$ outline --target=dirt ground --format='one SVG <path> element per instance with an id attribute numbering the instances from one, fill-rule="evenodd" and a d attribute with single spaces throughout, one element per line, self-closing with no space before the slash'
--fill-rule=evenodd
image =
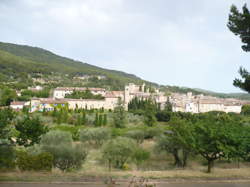
<path id="1" fill-rule="evenodd" d="M 178 183 L 169 182 L 171 183 L 166 182 L 162 183 L 157 183 L 156 186 L 159 187 L 248 187 L 250 186 L 250 182 L 240 182 L 235 181 L 233 182 L 187 182 Z M 102 183 L 0 183 L 0 186 L 3 187 L 107 187 L 107 185 Z M 118 183 L 118 184 L 114 186 L 121 187 L 126 187 L 129 185 L 126 183 Z"/>

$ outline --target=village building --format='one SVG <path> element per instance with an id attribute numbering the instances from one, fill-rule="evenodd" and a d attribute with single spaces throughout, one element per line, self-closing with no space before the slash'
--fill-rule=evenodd
<path id="1" fill-rule="evenodd" d="M 14 101 L 10 103 L 10 108 L 12 108 L 12 109 L 17 111 L 22 110 L 25 106 L 29 106 L 29 102 L 18 101 Z"/>
<path id="2" fill-rule="evenodd" d="M 30 90 L 34 92 L 40 91 L 43 90 L 43 87 L 39 86 L 34 86 L 36 87 L 28 87 L 28 90 Z"/>
<path id="3" fill-rule="evenodd" d="M 93 95 L 100 95 L 105 96 L 106 92 L 107 91 L 103 88 L 88 88 L 72 87 L 59 87 L 55 89 L 54 88 L 53 97 L 54 98 L 60 99 L 65 98 L 65 97 L 67 94 L 71 94 L 75 91 L 83 91 L 81 92 L 89 90 Z"/>
<path id="4" fill-rule="evenodd" d="M 174 112 L 178 112 L 178 111 L 182 112 L 201 113 L 213 111 L 220 111 L 229 113 L 230 112 L 239 113 L 241 112 L 241 108 L 244 103 L 245 102 L 235 99 L 229 98 L 227 99 L 214 97 L 210 96 L 198 95 L 195 96 L 190 92 L 186 94 L 177 94 L 175 93 L 170 96 L 170 100 L 172 104 L 173 108 L 172 108 Z"/>
<path id="5" fill-rule="evenodd" d="M 151 94 L 147 88 L 146 90 L 144 84 L 140 86 L 132 83 L 126 85 L 124 91 L 108 91 L 103 88 L 90 88 L 68 87 L 60 87 L 55 89 L 53 94 L 53 98 L 33 98 L 30 102 L 30 112 L 39 111 L 44 111 L 42 110 L 50 111 L 59 105 L 66 106 L 70 109 L 82 108 L 91 109 L 101 109 L 112 110 L 116 107 L 120 98 L 124 105 L 125 109 L 128 110 L 128 106 L 129 102 L 136 97 L 140 99 L 153 99 L 163 110 L 167 102 L 172 103 L 172 112 L 181 112 L 200 113 L 212 111 L 218 111 L 240 113 L 243 104 L 249 104 L 249 101 L 243 101 L 235 99 L 229 98 L 227 99 L 201 95 L 194 95 L 190 92 L 186 94 L 174 93 L 168 96 L 163 92 L 156 90 Z M 65 98 L 66 94 L 71 94 L 75 91 L 85 91 L 88 90 L 95 95 L 99 94 L 103 96 L 103 99 L 77 99 Z M 21 108 L 21 106 L 14 106 L 12 107 Z"/>

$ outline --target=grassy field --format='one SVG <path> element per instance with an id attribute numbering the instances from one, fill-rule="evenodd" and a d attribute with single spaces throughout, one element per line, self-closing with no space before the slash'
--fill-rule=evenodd
<path id="1" fill-rule="evenodd" d="M 134 176 L 147 178 L 161 181 L 168 180 L 231 180 L 250 180 L 250 167 L 248 163 L 240 163 L 240 168 L 238 168 L 237 162 L 233 162 L 229 163 L 224 161 L 219 161 L 215 163 L 215 167 L 210 174 L 206 173 L 207 166 L 204 164 L 204 160 L 198 157 L 192 158 L 189 160 L 187 168 L 183 169 L 177 169 L 172 165 L 173 161 L 172 156 L 165 153 L 158 153 L 153 151 L 155 141 L 146 141 L 141 145 L 146 149 L 151 150 L 153 154 L 152 154 L 150 159 L 142 165 L 139 170 L 133 163 L 128 163 L 128 167 L 123 170 L 113 169 L 109 173 L 107 166 L 103 162 L 101 158 L 101 151 L 98 149 L 90 149 L 86 162 L 83 165 L 82 169 L 78 171 L 67 172 L 63 172 L 57 169 L 53 169 L 52 172 L 22 172 L 17 170 L 10 172 L 0 172 L 0 181 L 44 182 L 69 182 L 104 181 L 111 176 L 118 180 L 129 180 Z"/>

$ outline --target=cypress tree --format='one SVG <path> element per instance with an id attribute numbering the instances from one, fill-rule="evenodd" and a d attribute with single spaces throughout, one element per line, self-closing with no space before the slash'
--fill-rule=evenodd
<path id="1" fill-rule="evenodd" d="M 82 119 L 80 115 L 77 115 L 77 120 L 76 125 L 81 125 L 82 123 Z"/>
<path id="2" fill-rule="evenodd" d="M 86 123 L 86 114 L 83 110 L 82 115 L 82 125 L 85 125 Z"/>
<path id="3" fill-rule="evenodd" d="M 106 126 L 107 124 L 107 114 L 104 114 L 103 126 Z"/>
<path id="4" fill-rule="evenodd" d="M 96 126 L 98 126 L 99 122 L 99 116 L 97 112 L 96 112 L 94 124 Z"/>
<path id="5" fill-rule="evenodd" d="M 103 122 L 103 115 L 99 115 L 99 119 L 98 126 L 102 126 Z"/>

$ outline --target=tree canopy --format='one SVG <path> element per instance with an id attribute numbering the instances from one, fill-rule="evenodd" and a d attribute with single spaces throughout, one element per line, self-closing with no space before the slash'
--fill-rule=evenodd
<path id="1" fill-rule="evenodd" d="M 242 8 L 242 12 L 239 11 L 235 5 L 232 5 L 230 11 L 228 24 L 227 25 L 231 32 L 232 32 L 237 36 L 239 36 L 241 40 L 244 45 L 242 45 L 242 49 L 247 52 L 249 52 L 250 50 L 250 13 L 248 9 L 246 3 Z"/>
<path id="2" fill-rule="evenodd" d="M 242 12 L 239 11 L 235 5 L 232 5 L 230 11 L 228 22 L 227 26 L 231 32 L 232 32 L 237 36 L 239 36 L 242 42 L 243 43 L 242 48 L 245 52 L 249 52 L 250 50 L 250 13 L 248 9 L 246 3 L 242 8 Z M 239 72 L 242 78 L 242 80 L 237 78 L 234 80 L 233 85 L 240 88 L 245 91 L 250 92 L 250 75 L 248 71 L 242 67 L 240 67 Z"/>

